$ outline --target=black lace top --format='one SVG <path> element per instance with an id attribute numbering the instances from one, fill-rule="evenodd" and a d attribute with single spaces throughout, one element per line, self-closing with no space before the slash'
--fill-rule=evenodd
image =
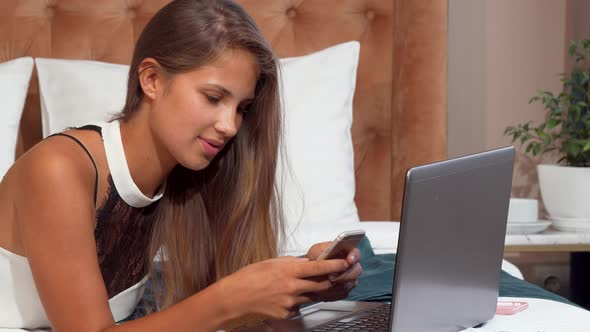
<path id="1" fill-rule="evenodd" d="M 152 227 L 152 220 L 157 202 L 143 208 L 135 208 L 128 205 L 122 200 L 118 193 L 109 174 L 109 189 L 107 199 L 97 212 L 97 220 L 96 227 L 94 232 L 97 246 L 97 253 L 102 275 L 110 298 L 140 281 L 147 274 L 147 250 Z"/>

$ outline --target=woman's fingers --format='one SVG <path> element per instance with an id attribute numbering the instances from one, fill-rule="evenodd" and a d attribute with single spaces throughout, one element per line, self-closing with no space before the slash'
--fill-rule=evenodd
<path id="1" fill-rule="evenodd" d="M 357 280 L 351 281 L 346 283 L 334 285 L 333 287 L 328 290 L 322 292 L 310 294 L 307 295 L 314 301 L 335 301 L 340 300 L 346 298 L 351 290 L 357 285 Z"/>
<path id="2" fill-rule="evenodd" d="M 295 295 L 307 293 L 315 293 L 325 291 L 334 286 L 329 280 L 325 279 L 321 281 L 314 281 L 302 279 L 298 280 L 294 281 L 294 288 L 293 292 Z"/>
<path id="3" fill-rule="evenodd" d="M 302 262 L 299 264 L 294 265 L 294 272 L 296 277 L 301 278 L 306 278 L 318 276 L 327 275 L 333 273 L 339 273 L 344 271 L 349 268 L 349 264 L 345 260 L 341 259 L 331 259 L 329 260 Z"/>
<path id="4" fill-rule="evenodd" d="M 354 249 L 350 251 L 346 258 L 347 262 L 351 265 L 352 265 L 359 262 L 361 258 L 360 251 L 358 248 L 354 248 Z"/>
<path id="5" fill-rule="evenodd" d="M 313 302 L 313 298 L 306 294 L 302 295 L 300 295 L 295 297 L 295 306 L 292 307 L 292 310 L 299 310 L 302 304 L 307 304 L 305 303 Z"/>
<path id="6" fill-rule="evenodd" d="M 322 252 L 330 246 L 331 242 L 321 242 L 323 243 L 318 243 L 313 245 L 305 256 L 312 260 L 318 259 L 316 258 L 319 257 Z"/>
<path id="7" fill-rule="evenodd" d="M 356 263 L 339 275 L 334 277 L 330 279 L 333 283 L 340 284 L 349 282 L 354 281 L 356 281 L 362 273 L 363 271 L 362 267 L 360 263 Z"/>

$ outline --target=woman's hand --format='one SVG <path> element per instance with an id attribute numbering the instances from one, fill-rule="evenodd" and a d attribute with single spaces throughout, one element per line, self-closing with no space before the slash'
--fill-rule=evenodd
<path id="1" fill-rule="evenodd" d="M 341 273 L 349 270 L 349 264 L 344 259 L 338 259 L 319 261 L 311 261 L 307 258 L 283 257 L 264 261 L 246 266 L 233 274 L 222 279 L 217 283 L 223 297 L 220 301 L 226 301 L 228 308 L 233 312 L 229 315 L 235 318 L 248 314 L 260 314 L 273 318 L 283 319 L 292 316 L 297 310 L 300 305 L 315 300 L 310 294 L 320 294 L 333 288 L 333 283 L 329 280 L 328 275 Z"/>
<path id="2" fill-rule="evenodd" d="M 341 274 L 338 273 L 327 276 L 329 280 L 333 283 L 333 287 L 308 295 L 315 301 L 334 301 L 346 298 L 351 290 L 358 285 L 358 278 L 363 271 L 360 262 L 360 251 L 356 248 L 349 252 L 345 259 L 349 265 L 349 268 Z M 330 246 L 331 242 L 324 242 L 313 245 L 305 256 L 311 260 L 315 260 L 324 250 Z M 316 278 L 315 281 L 324 281 L 324 279 Z"/>

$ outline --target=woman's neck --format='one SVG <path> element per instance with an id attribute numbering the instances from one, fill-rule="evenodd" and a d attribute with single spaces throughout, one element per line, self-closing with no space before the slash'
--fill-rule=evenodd
<path id="1" fill-rule="evenodd" d="M 143 104 L 129 120 L 120 123 L 121 133 L 121 137 L 125 155 L 131 176 L 133 180 L 145 196 L 152 197 L 155 195 L 160 187 L 177 163 L 167 150 L 161 143 L 151 130 L 148 119 L 149 111 L 145 109 L 147 105 Z"/>

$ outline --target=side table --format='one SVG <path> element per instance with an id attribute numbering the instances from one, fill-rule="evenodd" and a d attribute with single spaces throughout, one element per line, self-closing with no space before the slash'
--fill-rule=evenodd
<path id="1" fill-rule="evenodd" d="M 505 252 L 566 252 L 570 253 L 570 276 L 571 300 L 586 308 L 590 308 L 590 233 L 562 232 L 551 227 L 541 233 L 523 235 L 517 234 L 507 234 L 505 241 Z"/>

